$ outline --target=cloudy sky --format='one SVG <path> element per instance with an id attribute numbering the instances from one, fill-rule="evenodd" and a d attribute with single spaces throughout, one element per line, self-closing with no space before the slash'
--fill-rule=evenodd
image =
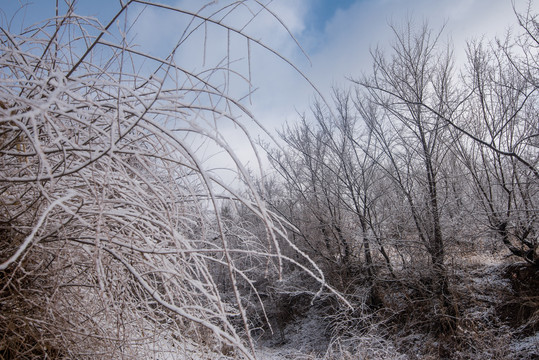
<path id="1" fill-rule="evenodd" d="M 331 87 L 350 87 L 352 83 L 346 78 L 355 78 L 370 70 L 370 48 L 377 46 L 386 47 L 394 37 L 389 24 L 399 26 L 409 19 L 418 24 L 427 21 L 435 31 L 444 27 L 441 39 L 442 43 L 451 43 L 457 59 L 464 59 L 467 40 L 474 39 L 503 37 L 511 27 L 516 30 L 512 0 L 272 0 L 267 7 L 281 19 L 301 46 L 300 48 L 278 21 L 266 12 L 259 14 L 243 31 L 270 46 L 292 62 L 329 101 Z M 251 52 L 252 80 L 256 90 L 249 105 L 259 120 L 270 130 L 297 119 L 300 113 L 308 111 L 316 96 L 316 92 L 309 83 L 290 66 L 265 50 L 253 46 Z M 177 17 L 146 9 L 145 14 L 137 19 L 136 30 L 139 34 L 135 40 L 145 48 L 153 52 L 168 48 L 176 41 L 174 37 L 163 37 L 162 34 L 171 34 L 179 27 Z M 217 31 L 206 40 L 212 43 L 214 61 L 221 60 L 226 51 L 227 37 Z M 240 9 L 225 20 L 233 26 L 242 28 L 250 14 Z M 246 52 L 244 39 L 231 40 L 231 51 L 236 59 L 245 59 Z M 200 68 L 201 55 L 184 54 L 181 63 Z M 175 5 L 196 11 L 200 8 L 201 0 L 174 1 Z M 523 11 L 528 4 L 527 0 L 514 0 L 516 8 Z M 245 73 L 246 62 L 238 64 L 238 71 Z M 193 43 L 202 43 L 202 35 L 193 37 Z M 217 2 L 216 6 L 228 3 L 222 0 Z M 535 0 L 534 8 L 538 8 L 539 0 Z M 250 10 L 256 12 L 256 6 L 251 6 Z M 211 57 L 210 51 L 206 51 L 206 56 Z"/>
<path id="2" fill-rule="evenodd" d="M 362 73 L 370 71 L 370 48 L 377 46 L 386 47 L 392 41 L 393 35 L 389 24 L 399 26 L 409 19 L 419 24 L 426 20 L 434 30 L 445 27 L 440 40 L 453 44 L 456 58 L 464 59 L 467 40 L 474 38 L 492 39 L 497 36 L 502 38 L 511 26 L 516 29 L 515 17 L 510 0 L 344 0 L 340 1 L 324 0 L 285 0 L 275 4 L 275 9 L 283 17 L 310 58 L 310 63 L 300 56 L 296 48 L 286 48 L 286 55 L 292 58 L 326 97 L 332 86 L 347 87 L 351 85 L 347 78 L 359 77 Z M 291 73 L 280 77 L 273 76 L 263 80 L 268 82 L 266 90 L 275 96 L 262 97 L 261 107 L 274 110 L 263 114 L 270 117 L 267 122 L 278 122 L 279 118 L 289 119 L 294 118 L 294 105 L 299 112 L 305 110 L 313 100 L 313 91 L 299 78 Z M 523 9 L 528 5 L 526 1 L 516 0 L 517 9 Z M 277 101 L 274 106 L 265 103 L 270 99 Z M 286 74 L 286 69 L 281 69 L 280 74 Z"/>
<path id="3" fill-rule="evenodd" d="M 234 66 L 237 71 L 247 77 L 249 73 L 247 57 L 251 59 L 250 75 L 256 91 L 247 103 L 257 118 L 270 130 L 280 127 L 285 121 L 292 122 L 298 118 L 298 114 L 307 111 L 315 98 L 315 90 L 297 71 L 302 72 L 328 100 L 331 87 L 348 87 L 352 84 L 346 79 L 357 77 L 370 69 L 369 49 L 375 46 L 386 47 L 393 38 L 389 24 L 399 26 L 409 18 L 419 24 L 426 20 L 434 30 L 445 26 L 441 41 L 452 44 L 457 59 L 463 59 L 467 39 L 503 37 L 511 26 L 517 30 L 512 2 L 520 10 L 526 10 L 528 0 L 272 0 L 248 0 L 249 7 L 240 7 L 222 21 L 268 45 L 296 66 L 297 70 L 273 54 L 253 44 L 248 53 L 245 39 L 229 35 L 216 26 L 207 30 L 207 36 L 201 31 L 192 35 L 184 47 L 177 55 L 177 60 L 187 68 L 199 69 L 222 61 L 228 50 L 237 62 Z M 190 18 L 150 8 L 139 7 L 128 15 L 128 22 L 133 25 L 130 32 L 132 42 L 139 44 L 140 48 L 162 58 L 178 40 Z M 54 16 L 55 0 L 37 0 L 16 14 L 16 9 L 28 0 L 2 0 L 0 22 L 3 28 L 10 26 L 14 32 L 23 20 L 27 25 L 42 18 Z M 78 0 L 77 12 L 96 17 L 105 24 L 119 7 L 119 1 L 107 0 Z M 207 1 L 200 0 L 163 0 L 168 4 L 196 11 Z M 216 0 L 202 13 L 208 15 L 231 1 Z M 276 17 L 266 11 L 258 12 L 260 2 L 267 3 L 267 7 Z M 530 5 L 538 13 L 538 0 Z M 258 14 L 253 22 L 248 22 L 252 14 Z M 285 23 L 291 35 L 278 21 Z M 239 93 L 247 91 L 239 86 Z M 61 8 L 65 10 L 65 0 Z"/>

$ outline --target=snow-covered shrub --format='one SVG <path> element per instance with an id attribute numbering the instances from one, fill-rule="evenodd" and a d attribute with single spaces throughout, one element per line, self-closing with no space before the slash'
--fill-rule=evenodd
<path id="1" fill-rule="evenodd" d="M 174 55 L 188 45 L 187 39 L 208 26 L 242 38 L 250 45 L 260 43 L 224 22 L 235 9 L 249 6 L 253 14 L 268 10 L 257 1 L 227 2 L 216 7 L 214 1 L 196 13 L 140 1 L 126 1 L 107 25 L 93 18 L 78 16 L 72 7 L 65 14 L 15 33 L 4 27 L 0 36 L 0 327 L 0 358 L 142 359 L 176 357 L 183 353 L 206 351 L 251 357 L 254 349 L 237 279 L 251 286 L 247 257 L 264 258 L 269 270 L 279 269 L 280 255 L 277 237 L 286 237 L 278 222 L 265 208 L 238 159 L 223 137 L 219 123 L 233 124 L 241 133 L 252 117 L 242 104 L 227 94 L 228 79 L 235 74 L 229 65 L 215 64 L 194 73 L 183 68 Z M 168 57 L 160 58 L 131 45 L 130 22 L 140 14 L 142 5 L 185 17 L 187 25 Z M 242 233 L 230 234 L 219 208 L 225 202 L 239 202 L 264 222 L 266 235 L 263 239 L 250 237 L 253 247 L 241 243 Z M 241 196 L 200 158 L 199 148 L 219 149 L 233 166 L 235 175 L 246 183 Z M 221 268 L 229 286 L 226 300 L 214 277 L 216 268 Z"/>

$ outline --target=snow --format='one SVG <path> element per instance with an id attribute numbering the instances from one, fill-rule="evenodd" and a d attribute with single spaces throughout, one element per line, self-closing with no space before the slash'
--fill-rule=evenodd
<path id="1" fill-rule="evenodd" d="M 316 307 L 312 306 L 303 317 L 294 320 L 283 329 L 283 339 L 281 339 L 281 334 L 278 329 L 274 329 L 274 336 L 268 335 L 260 340 L 258 344 L 259 349 L 256 357 L 262 360 L 283 359 L 322 359 L 330 342 L 330 337 L 327 333 L 328 322 Z"/>
<path id="2" fill-rule="evenodd" d="M 518 354 L 523 356 L 526 355 L 530 358 L 539 358 L 539 332 L 536 332 L 535 334 L 513 342 L 510 346 L 511 350 L 517 355 Z"/>

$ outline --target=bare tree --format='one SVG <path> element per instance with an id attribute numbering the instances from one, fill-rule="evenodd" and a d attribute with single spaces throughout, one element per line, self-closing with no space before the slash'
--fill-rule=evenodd
<path id="1" fill-rule="evenodd" d="M 446 151 L 447 124 L 439 113 L 450 119 L 455 98 L 455 91 L 452 79 L 452 61 L 450 49 L 439 51 L 439 33 L 433 33 L 426 24 L 416 32 L 413 26 L 410 21 L 402 30 L 393 27 L 395 40 L 392 46 L 392 53 L 388 56 L 378 49 L 373 52 L 374 67 L 372 76 L 356 81 L 363 90 L 358 97 L 357 104 L 360 113 L 385 155 L 384 159 L 377 161 L 398 187 L 408 205 L 408 210 L 415 225 L 417 237 L 427 252 L 432 262 L 433 280 L 433 292 L 440 302 L 441 315 L 440 320 L 445 330 L 455 329 L 456 304 L 452 300 L 444 260 L 446 250 L 441 222 L 442 210 L 439 203 L 439 183 L 441 171 Z M 427 108 L 436 109 L 436 112 L 430 112 Z"/>
<path id="2" fill-rule="evenodd" d="M 288 221 L 296 227 L 296 235 L 300 237 L 311 254 L 318 254 L 327 266 L 334 267 L 341 263 L 349 261 L 351 254 L 350 245 L 343 232 L 343 215 L 341 209 L 341 199 L 335 195 L 338 191 L 332 169 L 327 166 L 331 155 L 326 145 L 329 140 L 329 134 L 313 126 L 303 117 L 298 125 L 286 127 L 280 134 L 281 138 L 285 141 L 287 148 L 283 151 L 276 149 L 268 149 L 268 153 L 275 169 L 285 181 L 286 187 L 290 190 L 288 202 L 290 202 L 289 209 L 280 209 Z"/>
<path id="3" fill-rule="evenodd" d="M 357 292 L 359 288 L 368 289 L 362 300 L 370 307 L 380 307 L 383 301 L 377 285 L 379 269 L 385 267 L 391 275 L 393 271 L 390 257 L 386 249 L 383 210 L 380 206 L 385 195 L 384 176 L 374 157 L 382 153 L 376 149 L 374 137 L 363 127 L 349 94 L 334 89 L 334 110 L 319 102 L 313 105 L 312 113 L 313 121 L 309 123 L 304 115 L 297 125 L 287 127 L 279 134 L 285 145 L 284 150 L 272 149 L 268 151 L 273 165 L 289 192 L 281 200 L 288 205 L 280 209 L 297 229 L 296 235 L 305 245 L 306 251 L 321 260 L 328 276 L 335 285 L 350 293 Z"/>
<path id="4" fill-rule="evenodd" d="M 479 203 L 486 217 L 489 228 L 498 234 L 507 248 L 515 255 L 532 264 L 537 264 L 539 257 L 537 250 L 537 184 L 536 167 L 539 160 L 534 142 L 538 134 L 534 120 L 537 115 L 537 100 L 536 87 L 525 74 L 530 72 L 516 67 L 519 59 L 506 47 L 499 51 L 500 43 L 489 46 L 482 43 L 471 43 L 468 52 L 469 59 L 467 88 L 471 89 L 465 105 L 466 123 L 458 123 L 460 128 L 473 136 L 474 141 L 469 141 L 469 137 L 462 138 L 458 141 L 462 161 L 469 170 Z"/>

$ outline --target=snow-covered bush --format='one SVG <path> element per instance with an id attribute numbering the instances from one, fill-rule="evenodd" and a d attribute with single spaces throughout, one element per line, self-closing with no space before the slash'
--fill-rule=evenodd
<path id="1" fill-rule="evenodd" d="M 241 133 L 252 119 L 242 103 L 227 95 L 230 77 L 236 76 L 229 63 L 206 66 L 194 74 L 182 66 L 175 56 L 198 31 L 205 43 L 207 27 L 243 38 L 248 45 L 260 43 L 225 23 L 235 9 L 249 9 L 253 15 L 267 10 L 257 1 L 227 2 L 216 7 L 213 1 L 196 13 L 140 1 L 127 1 L 106 25 L 95 19 L 78 15 L 72 6 L 67 13 L 15 33 L 4 27 L 0 36 L 0 327 L 5 330 L 0 338 L 0 358 L 105 358 L 140 359 L 176 357 L 188 352 L 216 352 L 229 356 L 240 353 L 250 358 L 254 352 L 238 279 L 249 285 L 250 262 L 243 258 L 263 258 L 268 271 L 278 271 L 280 260 L 278 237 L 286 238 L 278 220 L 268 212 L 248 179 L 248 174 L 221 134 L 220 124 L 233 124 Z M 159 58 L 132 45 L 129 28 L 144 9 L 142 5 L 182 17 L 187 25 L 168 57 Z M 220 210 L 224 202 L 238 202 L 264 222 L 266 233 L 263 239 L 251 237 L 252 245 L 241 242 L 242 232 L 230 233 Z M 240 196 L 200 156 L 199 148 L 219 149 L 233 166 L 235 175 L 246 184 Z M 215 268 L 221 268 L 229 287 L 225 301 L 223 291 L 215 281 Z"/>

